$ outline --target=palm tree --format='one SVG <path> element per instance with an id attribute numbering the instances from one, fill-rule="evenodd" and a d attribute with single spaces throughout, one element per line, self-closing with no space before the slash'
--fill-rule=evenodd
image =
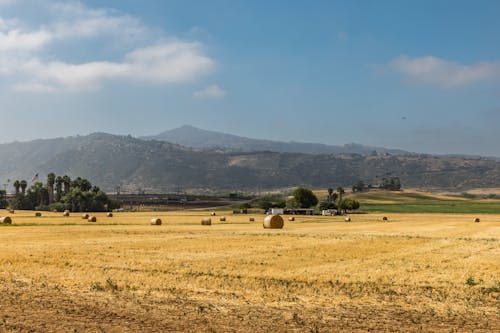
<path id="1" fill-rule="evenodd" d="M 25 193 L 27 186 L 28 185 L 26 180 L 21 180 L 20 182 L 21 192 L 24 197 Z"/>
<path id="2" fill-rule="evenodd" d="M 333 188 L 328 188 L 328 202 L 331 202 L 333 192 Z"/>
<path id="3" fill-rule="evenodd" d="M 55 201 L 58 202 L 61 200 L 62 192 L 63 181 L 63 177 L 59 176 L 55 179 L 56 188 L 55 186 Z"/>
<path id="4" fill-rule="evenodd" d="M 48 197 L 48 201 L 50 205 L 53 201 L 54 197 L 54 192 L 55 174 L 53 173 L 49 173 L 47 177 L 47 183 Z"/>
<path id="5" fill-rule="evenodd" d="M 64 188 L 63 192 L 64 194 L 68 194 L 70 189 L 71 181 L 70 177 L 66 175 L 65 175 L 61 178 L 63 178 L 63 182 Z"/>
<path id="6" fill-rule="evenodd" d="M 15 194 L 17 195 L 19 194 L 20 184 L 19 180 L 15 180 L 13 184 L 13 185 L 15 189 Z"/>

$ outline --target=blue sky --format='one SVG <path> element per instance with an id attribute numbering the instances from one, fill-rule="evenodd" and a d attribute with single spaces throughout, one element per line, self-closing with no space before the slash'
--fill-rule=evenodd
<path id="1" fill-rule="evenodd" d="M 100 1 L 0 0 L 0 112 L 2 127 L 1 142 L 92 133 L 98 131 L 139 136 L 153 134 L 185 124 L 251 137 L 291 141 L 319 142 L 340 145 L 351 142 L 431 153 L 462 153 L 500 156 L 500 19 L 500 1 L 236 1 L 152 1 L 126 0 Z"/>

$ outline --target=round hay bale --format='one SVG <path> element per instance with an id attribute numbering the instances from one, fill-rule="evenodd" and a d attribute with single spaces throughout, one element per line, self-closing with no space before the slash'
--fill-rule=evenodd
<path id="1" fill-rule="evenodd" d="M 252 217 L 250 217 L 249 220 L 249 222 L 253 222 L 256 220 Z"/>
<path id="2" fill-rule="evenodd" d="M 295 217 L 289 217 L 288 220 L 291 221 L 295 221 Z"/>
<path id="3" fill-rule="evenodd" d="M 97 222 L 97 218 L 94 216 L 92 216 L 88 218 L 88 222 Z"/>
<path id="4" fill-rule="evenodd" d="M 35 216 L 37 217 L 41 217 L 42 215 L 42 213 L 40 212 L 35 212 Z"/>
<path id="5" fill-rule="evenodd" d="M 263 227 L 267 229 L 282 229 L 284 225 L 284 223 L 283 218 L 279 215 L 268 215 L 264 220 Z"/>
<path id="6" fill-rule="evenodd" d="M 345 220 L 345 222 L 350 222 L 351 220 L 351 218 L 350 217 L 346 217 Z"/>
<path id="7" fill-rule="evenodd" d="M 70 211 L 69 210 L 65 210 L 63 214 L 63 216 L 67 217 L 70 216 Z"/>
<path id="8" fill-rule="evenodd" d="M 89 214 L 85 213 L 83 214 L 82 215 L 82 219 L 88 219 L 89 218 Z"/>
<path id="9" fill-rule="evenodd" d="M 12 224 L 12 220 L 11 218 L 7 216 L 8 217 L 0 217 L 0 224 Z"/>
<path id="10" fill-rule="evenodd" d="M 216 216 L 216 212 L 212 212 L 211 215 L 212 216 Z"/>
<path id="11" fill-rule="evenodd" d="M 9 213 L 12 214 L 16 213 L 15 212 L 13 209 L 9 209 Z"/>
<path id="12" fill-rule="evenodd" d="M 219 220 L 222 222 L 225 222 L 226 220 L 227 219 L 223 216 L 221 216 Z"/>
<path id="13" fill-rule="evenodd" d="M 113 213 L 112 212 L 108 212 L 106 216 L 109 217 L 113 217 Z"/>
<path id="14" fill-rule="evenodd" d="M 479 218 L 475 218 L 474 221 L 474 222 L 479 223 L 480 221 L 480 219 Z"/>
<path id="15" fill-rule="evenodd" d="M 153 225 L 160 225 L 162 224 L 162 220 L 159 218 L 152 218 L 150 222 L 152 226 Z"/>
<path id="16" fill-rule="evenodd" d="M 384 221 L 388 221 L 388 217 L 385 216 L 381 219 Z"/>
<path id="17" fill-rule="evenodd" d="M 201 225 L 211 225 L 211 218 L 203 218 L 201 221 Z"/>

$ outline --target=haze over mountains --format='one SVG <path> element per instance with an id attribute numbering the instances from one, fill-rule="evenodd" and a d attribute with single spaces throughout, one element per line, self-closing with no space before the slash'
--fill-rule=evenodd
<path id="1" fill-rule="evenodd" d="M 165 131 L 157 135 L 141 137 L 145 139 L 151 139 L 175 143 L 188 147 L 199 148 L 220 148 L 230 150 L 247 152 L 258 151 L 268 151 L 289 153 L 329 154 L 351 153 L 365 155 L 371 154 L 374 151 L 381 153 L 386 153 L 402 155 L 409 152 L 402 150 L 368 146 L 354 143 L 344 145 L 344 146 L 327 145 L 319 143 L 287 142 L 256 139 L 201 129 L 189 125 L 185 125 L 178 128 Z"/>
<path id="2" fill-rule="evenodd" d="M 145 190 L 150 193 L 183 190 L 195 192 L 240 191 L 253 191 L 292 187 L 300 185 L 321 188 L 336 186 L 349 187 L 359 179 L 376 185 L 384 177 L 400 177 L 403 187 L 436 188 L 460 191 L 480 187 L 500 187 L 500 162 L 488 159 L 453 157 L 438 157 L 429 155 L 409 154 L 397 155 L 383 149 L 380 154 L 371 154 L 377 148 L 355 145 L 353 150 L 349 150 L 350 145 L 339 147 L 316 144 L 284 143 L 243 138 L 184 126 L 179 129 L 166 132 L 164 136 L 145 139 L 101 133 L 81 136 L 0 144 L 0 181 L 12 190 L 11 182 L 15 179 L 25 179 L 29 182 L 37 172 L 43 182 L 48 172 L 53 172 L 59 175 L 79 176 L 87 178 L 107 191 L 114 191 L 118 185 L 125 191 Z M 166 139 L 192 146 L 188 147 L 174 143 L 162 141 Z M 306 154 L 301 149 L 310 148 L 314 154 Z M 331 152 L 338 147 L 342 153 Z"/>

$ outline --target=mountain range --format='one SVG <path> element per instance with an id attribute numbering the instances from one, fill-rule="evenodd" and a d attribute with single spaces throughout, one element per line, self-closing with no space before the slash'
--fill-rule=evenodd
<path id="1" fill-rule="evenodd" d="M 164 141 L 178 144 L 183 146 L 197 148 L 222 149 L 228 151 L 250 152 L 261 151 L 268 151 L 286 153 L 328 154 L 357 154 L 366 155 L 371 154 L 375 151 L 379 153 L 388 153 L 398 155 L 408 154 L 409 152 L 403 150 L 361 145 L 362 144 L 351 143 L 343 146 L 327 145 L 319 143 L 289 142 L 275 141 L 249 138 L 236 135 L 201 129 L 189 125 L 185 125 L 175 129 L 168 130 L 156 135 L 140 137 L 143 139 Z"/>
<path id="2" fill-rule="evenodd" d="M 340 153 L 323 153 L 318 149 L 335 149 L 328 145 L 292 143 L 275 143 L 264 140 L 268 145 L 266 149 L 258 145 L 260 140 L 242 138 L 221 133 L 199 130 L 185 126 L 176 130 L 165 132 L 163 136 L 139 138 L 101 133 L 79 136 L 0 144 L 0 182 L 12 191 L 11 183 L 16 179 L 25 179 L 29 182 L 36 173 L 43 182 L 48 172 L 74 177 L 82 176 L 107 191 L 114 191 L 118 185 L 124 191 L 132 192 L 142 190 L 150 193 L 176 191 L 180 189 L 193 192 L 252 191 L 294 187 L 299 185 L 320 188 L 340 186 L 349 187 L 359 179 L 376 185 L 384 177 L 399 177 L 404 187 L 413 187 L 425 189 L 436 188 L 459 191 L 481 187 L 500 187 L 500 162 L 491 159 L 404 153 L 396 154 L 378 148 L 362 146 L 362 153 L 348 150 L 349 145 L 339 148 L 346 149 Z M 212 143 L 207 138 L 204 145 L 197 132 L 213 137 Z M 311 150 L 287 151 L 298 147 L 315 147 Z M 172 136 L 178 132 L 177 140 Z M 283 147 L 281 151 L 274 147 Z"/>

